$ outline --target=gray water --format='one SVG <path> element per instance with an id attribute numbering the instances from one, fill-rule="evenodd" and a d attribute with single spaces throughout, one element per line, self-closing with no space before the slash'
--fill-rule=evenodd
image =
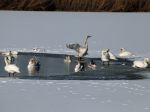
<path id="1" fill-rule="evenodd" d="M 16 77 L 20 78 L 31 79 L 42 79 L 61 80 L 107 80 L 134 80 L 147 78 L 149 78 L 145 76 L 143 72 L 147 72 L 149 71 L 149 67 L 148 69 L 138 69 L 132 68 L 132 61 L 118 58 L 118 61 L 111 61 L 109 67 L 106 63 L 106 65 L 102 65 L 100 58 L 84 58 L 85 64 L 85 70 L 77 73 L 74 72 L 75 65 L 77 64 L 77 60 L 76 57 L 72 56 L 71 55 L 72 62 L 69 64 L 64 63 L 65 54 L 58 54 L 38 53 L 19 53 L 19 54 L 15 60 L 15 64 L 19 67 L 21 72 L 20 74 L 16 74 Z M 37 56 L 36 57 L 40 62 L 40 69 L 35 71 L 31 73 L 28 71 L 27 66 L 29 61 L 33 56 Z M 4 65 L 4 57 L 1 56 L 0 59 L 0 76 L 3 77 L 8 77 L 8 73 L 4 70 L 5 63 Z M 94 60 L 97 65 L 97 66 L 96 70 L 93 70 L 87 67 L 87 66 L 90 62 L 91 59 Z"/>

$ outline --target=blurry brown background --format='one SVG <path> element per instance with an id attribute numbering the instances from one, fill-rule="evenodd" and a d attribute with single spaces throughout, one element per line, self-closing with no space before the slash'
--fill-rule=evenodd
<path id="1" fill-rule="evenodd" d="M 106 11 L 121 12 L 119 11 L 130 12 L 136 12 L 140 11 L 141 12 L 145 11 L 146 12 L 150 11 L 150 0 L 0 0 L 0 10 L 23 10 L 46 11 L 94 11 L 92 12 Z"/>

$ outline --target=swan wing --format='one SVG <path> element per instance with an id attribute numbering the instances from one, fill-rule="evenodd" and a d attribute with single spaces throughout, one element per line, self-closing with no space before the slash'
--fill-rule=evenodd
<path id="1" fill-rule="evenodd" d="M 75 49 L 73 50 L 78 51 L 81 46 L 78 44 L 67 44 L 66 47 L 70 49 Z"/>

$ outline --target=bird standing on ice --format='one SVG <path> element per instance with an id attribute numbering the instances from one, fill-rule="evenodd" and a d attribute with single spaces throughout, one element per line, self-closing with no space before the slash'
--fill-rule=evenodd
<path id="1" fill-rule="evenodd" d="M 8 57 L 4 57 L 5 64 L 6 64 L 4 68 L 7 73 L 8 71 L 8 73 L 10 77 L 12 73 L 13 75 L 14 77 L 15 75 L 15 73 L 20 73 L 19 67 L 18 67 L 14 64 L 10 64 L 7 58 Z"/>
<path id="2" fill-rule="evenodd" d="M 128 51 L 124 48 L 121 48 L 120 51 L 119 56 L 122 57 L 129 57 L 134 56 L 133 53 L 132 53 Z"/>
<path id="3" fill-rule="evenodd" d="M 109 66 L 110 57 L 109 53 L 109 49 L 103 49 L 101 52 L 101 59 L 103 66 L 105 63 L 106 62 Z"/>
<path id="4" fill-rule="evenodd" d="M 133 63 L 133 67 L 136 68 L 147 68 L 150 62 L 150 60 L 147 58 L 146 58 L 142 61 L 134 61 Z"/>

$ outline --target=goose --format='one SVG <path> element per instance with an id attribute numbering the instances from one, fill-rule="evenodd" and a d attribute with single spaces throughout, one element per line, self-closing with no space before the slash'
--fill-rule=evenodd
<path id="1" fill-rule="evenodd" d="M 77 53 L 77 57 L 82 57 L 87 55 L 88 53 L 88 38 L 92 37 L 91 36 L 87 36 L 86 38 L 83 46 L 77 43 L 75 44 L 66 44 L 66 46 L 67 48 L 75 50 Z"/>
<path id="2" fill-rule="evenodd" d="M 103 66 L 105 62 L 107 62 L 109 66 L 110 57 L 109 50 L 110 49 L 103 49 L 101 52 L 101 59 Z"/>
<path id="3" fill-rule="evenodd" d="M 65 63 L 67 64 L 71 63 L 71 60 L 70 56 L 66 56 L 66 58 L 64 60 Z"/>
<path id="4" fill-rule="evenodd" d="M 128 57 L 135 56 L 130 52 L 125 49 L 125 48 L 121 48 L 120 51 L 119 56 L 122 57 Z"/>
<path id="5" fill-rule="evenodd" d="M 147 68 L 150 62 L 149 58 L 144 58 L 144 60 L 142 62 L 141 60 L 135 61 L 133 62 L 133 66 L 131 67 L 138 68 Z"/>
<path id="6" fill-rule="evenodd" d="M 28 72 L 31 74 L 33 74 L 39 71 L 40 67 L 40 62 L 34 57 L 30 59 L 27 66 Z"/>
<path id="7" fill-rule="evenodd" d="M 8 61 L 7 57 L 4 58 L 5 64 L 6 64 L 4 68 L 7 73 L 8 71 L 9 77 L 12 73 L 14 77 L 15 73 L 20 73 L 19 67 L 18 67 L 14 64 L 10 64 Z"/>

